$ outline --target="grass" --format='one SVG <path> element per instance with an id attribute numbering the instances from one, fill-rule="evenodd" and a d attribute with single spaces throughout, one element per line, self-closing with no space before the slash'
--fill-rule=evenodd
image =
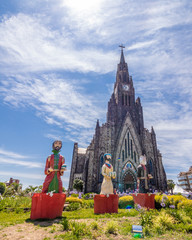
<path id="1" fill-rule="evenodd" d="M 139 213 L 134 209 L 129 210 L 125 209 L 119 209 L 117 215 L 116 213 L 110 214 L 94 214 L 94 209 L 90 208 L 88 209 L 81 209 L 74 211 L 67 212 L 63 212 L 62 216 L 65 217 L 67 217 L 69 219 L 84 219 L 91 218 L 95 219 L 106 218 L 113 218 L 130 217 L 134 217 L 139 215 Z"/>
<path id="2" fill-rule="evenodd" d="M 51 239 L 64 239 L 68 240 L 89 239 L 119 239 L 132 239 L 132 225 L 140 225 L 142 222 L 145 239 L 157 240 L 162 239 L 174 239 L 181 240 L 179 239 L 187 240 L 191 239 L 192 227 L 192 219 L 188 216 L 184 210 L 177 210 L 173 209 L 169 210 L 162 209 L 161 211 L 153 210 L 144 212 L 141 217 L 137 211 L 133 209 L 129 210 L 123 209 L 119 209 L 119 214 L 105 214 L 95 215 L 93 208 L 83 209 L 73 211 L 65 211 L 62 218 L 57 220 L 56 226 L 54 225 L 54 221 L 50 220 L 45 222 L 51 223 L 42 228 L 40 223 L 39 229 L 43 229 L 43 231 L 47 231 L 48 234 L 52 234 Z M 34 223 L 32 221 L 28 221 L 30 217 L 30 212 L 25 213 L 23 212 L 18 213 L 14 212 L 6 212 L 0 211 L 0 230 L 8 226 L 26 222 Z M 17 229 L 18 233 L 22 231 L 22 227 Z M 39 227 L 36 224 L 34 231 Z M 49 235 L 45 239 L 49 240 Z"/>
<path id="3" fill-rule="evenodd" d="M 118 225 L 117 221 L 109 220 L 111 221 L 108 221 L 105 228 L 105 232 L 106 234 L 110 234 L 117 235 L 118 231 Z"/>
<path id="4" fill-rule="evenodd" d="M 30 218 L 30 212 L 24 213 L 25 212 L 20 213 L 12 212 L 5 212 L 1 211 L 0 214 L 0 228 L 6 227 L 11 225 L 20 224 L 18 223 L 23 223 L 28 219 Z"/>

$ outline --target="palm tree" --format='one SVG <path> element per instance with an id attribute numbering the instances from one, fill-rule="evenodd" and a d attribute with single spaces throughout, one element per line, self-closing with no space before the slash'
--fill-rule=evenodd
<path id="1" fill-rule="evenodd" d="M 168 192 L 170 189 L 171 193 L 172 194 L 173 194 L 173 190 L 175 185 L 174 181 L 170 179 L 171 180 L 167 180 L 167 182 Z"/>

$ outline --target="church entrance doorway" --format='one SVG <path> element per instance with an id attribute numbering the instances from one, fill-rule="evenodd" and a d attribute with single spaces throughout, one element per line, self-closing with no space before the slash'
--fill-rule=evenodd
<path id="1" fill-rule="evenodd" d="M 124 191 L 128 191 L 135 190 L 137 185 L 136 186 L 137 182 L 136 184 L 136 178 L 133 174 L 132 172 L 128 171 L 124 176 L 123 180 L 124 190 Z"/>

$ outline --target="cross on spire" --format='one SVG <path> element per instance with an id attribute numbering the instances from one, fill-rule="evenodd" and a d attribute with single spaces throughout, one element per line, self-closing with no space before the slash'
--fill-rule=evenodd
<path id="1" fill-rule="evenodd" d="M 118 46 L 121 48 L 122 51 L 123 49 L 124 48 L 126 47 L 122 44 Z"/>

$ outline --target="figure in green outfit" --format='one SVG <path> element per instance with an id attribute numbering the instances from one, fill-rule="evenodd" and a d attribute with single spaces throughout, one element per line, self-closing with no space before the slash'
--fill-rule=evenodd
<path id="1" fill-rule="evenodd" d="M 62 184 L 61 177 L 66 169 L 65 160 L 63 156 L 59 154 L 60 151 L 62 147 L 62 142 L 58 140 L 56 141 L 54 141 L 52 146 L 53 148 L 53 154 L 47 158 L 45 169 L 45 174 L 47 175 L 44 182 L 43 186 L 42 193 L 52 192 L 53 191 L 55 193 L 62 193 Z"/>

